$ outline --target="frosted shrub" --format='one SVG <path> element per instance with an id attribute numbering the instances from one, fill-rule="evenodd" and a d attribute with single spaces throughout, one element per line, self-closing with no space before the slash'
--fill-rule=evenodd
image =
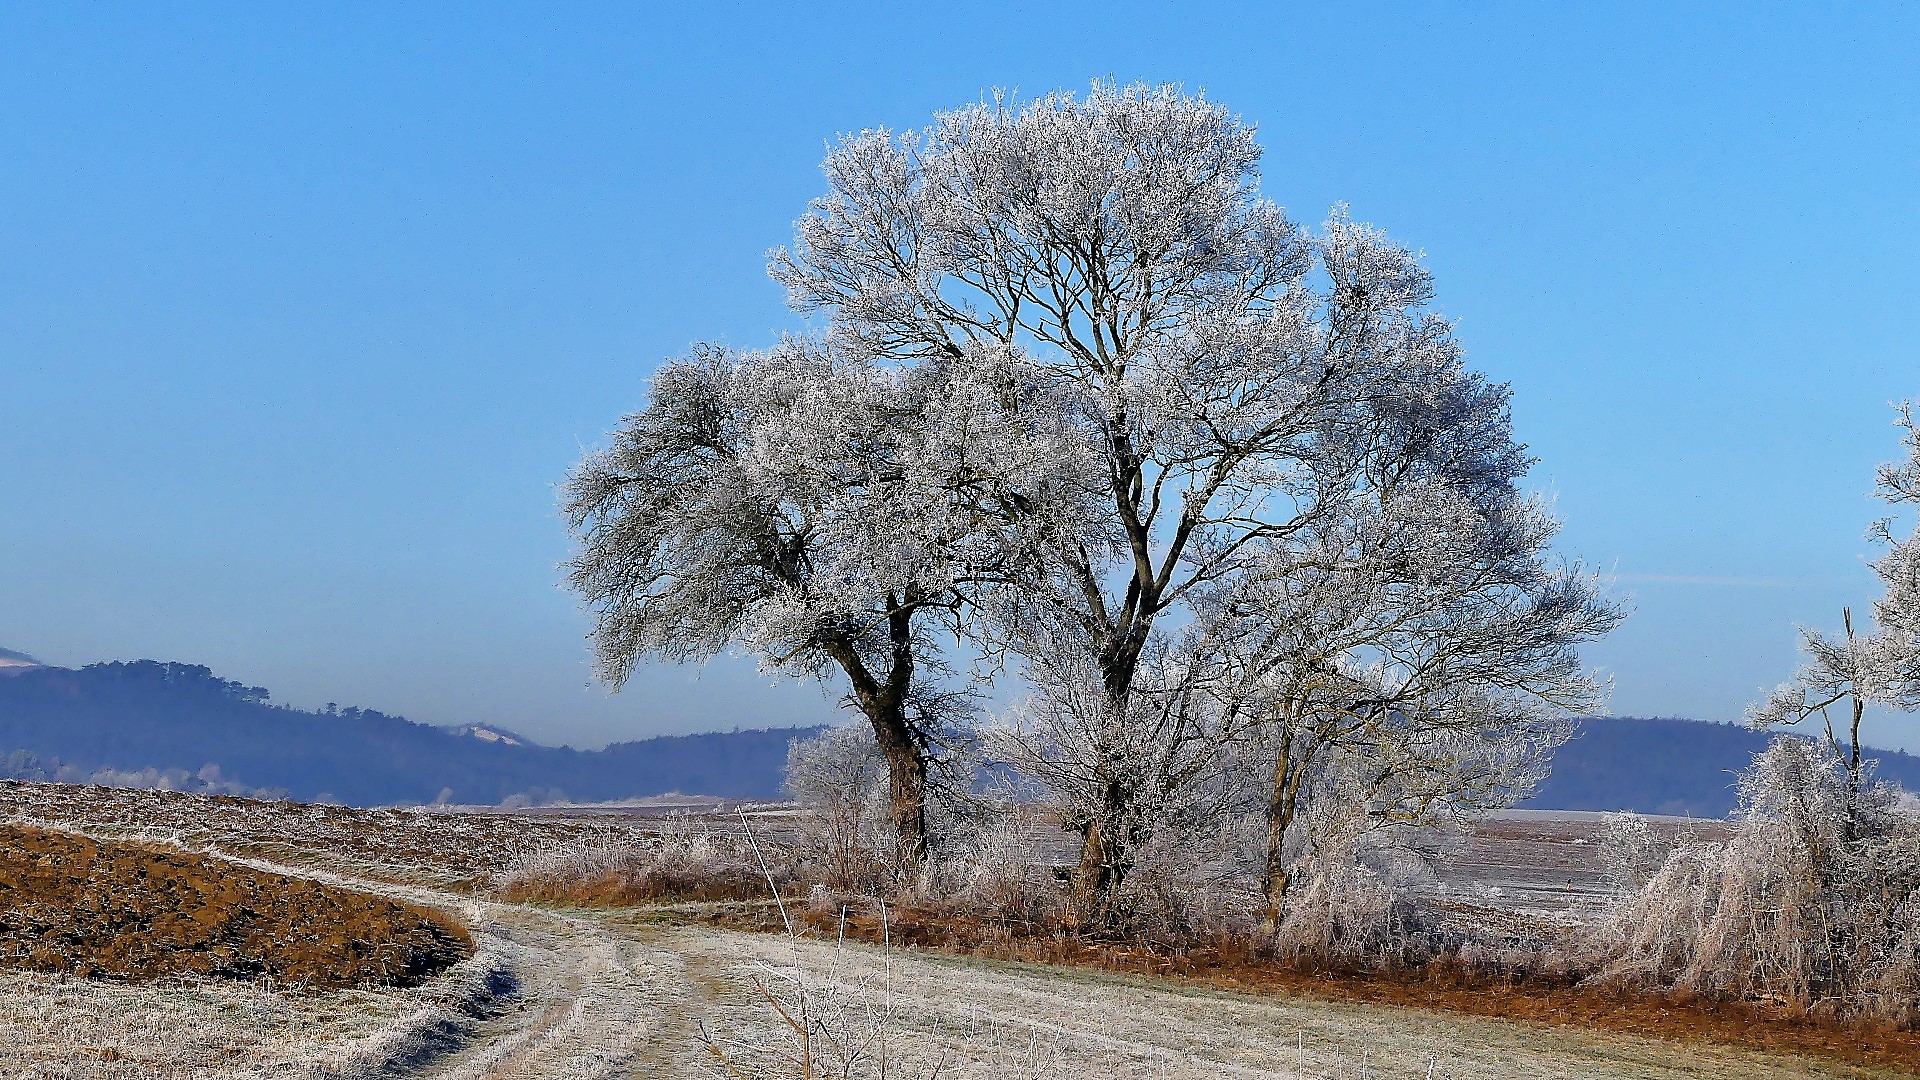
<path id="1" fill-rule="evenodd" d="M 664 820 L 657 836 L 634 841 L 555 845 L 523 853 L 496 877 L 496 890 L 507 899 L 596 904 L 624 904 L 656 899 L 712 900 L 761 897 L 767 892 L 766 876 L 742 840 L 677 815 Z M 776 859 L 770 870 L 781 881 L 792 879 L 784 859 Z"/>
<path id="2" fill-rule="evenodd" d="M 507 888 L 539 881 L 579 881 L 594 880 L 614 874 L 644 858 L 640 848 L 631 844 L 593 843 L 589 844 L 572 844 L 541 848 L 520 853 L 498 876 L 499 883 Z"/>
<path id="3" fill-rule="evenodd" d="M 1871 525 L 1867 535 L 1885 550 L 1868 564 L 1884 589 L 1866 622 L 1856 622 L 1852 608 L 1843 608 L 1840 637 L 1803 629 L 1804 664 L 1794 677 L 1749 711 L 1749 722 L 1761 728 L 1821 721 L 1826 743 L 1776 740 L 1741 783 L 1744 822 L 1738 835 L 1721 849 L 1676 852 L 1672 874 L 1663 869 L 1635 901 L 1650 924 L 1644 930 L 1624 925 L 1610 972 L 1685 989 L 1774 997 L 1803 1008 L 1912 1024 L 1920 988 L 1916 972 L 1916 892 L 1920 892 L 1920 827 L 1898 811 L 1891 791 L 1874 781 L 1861 744 L 1861 725 L 1869 709 L 1920 710 L 1920 530 L 1896 539 L 1890 517 Z M 1920 505 L 1920 433 L 1910 404 L 1897 407 L 1907 458 L 1880 467 L 1875 494 L 1892 507 Z"/>
<path id="4" fill-rule="evenodd" d="M 1622 889 L 1630 892 L 1639 889 L 1663 863 L 1668 847 L 1653 831 L 1646 817 L 1630 812 L 1605 813 L 1600 841 L 1600 855 L 1608 876 Z"/>
<path id="5" fill-rule="evenodd" d="M 1281 958 L 1353 961 L 1383 955 L 1395 944 L 1397 907 L 1394 891 L 1382 876 L 1352 858 L 1342 858 L 1336 853 L 1319 853 L 1296 862 L 1293 885 L 1272 945 Z"/>
<path id="6" fill-rule="evenodd" d="M 991 804 L 962 830 L 958 828 L 935 864 L 930 885 L 942 901 L 989 921 L 1028 932 L 1061 924 L 1066 918 L 1064 890 L 1049 868 L 1035 864 L 1028 834 L 1039 825 L 1032 811 L 1012 802 Z"/>
<path id="7" fill-rule="evenodd" d="M 1217 793 L 1166 824 L 1140 847 L 1135 868 L 1118 897 L 1126 931 L 1155 943 L 1175 946 L 1194 941 L 1246 940 L 1255 927 L 1260 906 L 1251 852 L 1262 824 L 1224 793 Z"/>
<path id="8" fill-rule="evenodd" d="M 792 742 L 785 771 L 785 785 L 804 812 L 794 850 L 802 873 L 840 891 L 876 891 L 895 878 L 894 839 L 890 832 L 887 803 L 888 770 L 871 729 L 864 725 L 829 728 L 814 738 Z"/>
<path id="9" fill-rule="evenodd" d="M 1647 988 L 1782 1002 L 1798 1009 L 1911 1025 L 1920 995 L 1920 829 L 1893 811 L 1893 794 L 1865 771 L 1853 772 L 1830 745 L 1780 736 L 1758 758 L 1740 785 L 1741 808 L 1737 832 L 1725 843 L 1681 845 L 1615 910 L 1603 939 L 1597 979 Z"/>
<path id="10" fill-rule="evenodd" d="M 1314 841 L 1290 864 L 1287 899 L 1269 945 L 1278 957 L 1295 962 L 1307 960 L 1348 965 L 1413 965 L 1433 959 L 1435 948 L 1429 934 L 1423 934 L 1402 886 L 1409 875 L 1427 869 L 1422 856 L 1411 845 L 1410 829 L 1369 829 L 1362 813 L 1343 814 L 1330 807 L 1317 825 Z"/>

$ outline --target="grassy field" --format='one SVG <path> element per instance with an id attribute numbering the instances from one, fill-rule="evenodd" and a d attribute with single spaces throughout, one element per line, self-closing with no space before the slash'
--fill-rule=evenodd
<path id="1" fill-rule="evenodd" d="M 849 997 L 890 1003 L 901 1054 L 917 1064 L 945 1058 L 944 1076 L 985 1077 L 1016 1075 L 1103 1078 L 1301 1077 L 1598 1078 L 1704 1078 L 1746 1080 L 1818 1076 L 1893 1076 L 1901 1074 L 1696 1044 L 1682 1044 L 1409 1009 L 1209 991 L 1076 970 L 988 963 L 813 941 L 794 943 L 775 936 L 678 932 L 661 939 L 708 982 L 708 1010 L 744 1027 L 739 1038 L 773 1043 L 780 1034 L 776 1016 L 756 1003 L 751 978 L 764 971 L 794 972 Z"/>

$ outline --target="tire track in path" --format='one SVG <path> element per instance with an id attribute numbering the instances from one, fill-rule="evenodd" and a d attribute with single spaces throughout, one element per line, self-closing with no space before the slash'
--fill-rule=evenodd
<path id="1" fill-rule="evenodd" d="M 630 1077 L 689 1075 L 694 1024 L 691 1007 L 703 998 L 680 953 L 650 944 L 642 933 L 618 929 L 596 915 L 484 901 L 429 888 L 366 879 L 333 870 L 291 866 L 245 856 L 222 855 L 235 863 L 336 884 L 455 913 L 469 928 L 477 950 L 473 960 L 422 988 L 424 1001 L 439 999 L 410 1018 L 411 1030 L 385 1032 L 387 1051 L 378 1062 L 359 1061 L 320 1075 L 346 1080 L 416 1078 L 420 1080 L 626 1080 Z M 450 984 L 483 985 L 480 991 L 455 991 Z"/>

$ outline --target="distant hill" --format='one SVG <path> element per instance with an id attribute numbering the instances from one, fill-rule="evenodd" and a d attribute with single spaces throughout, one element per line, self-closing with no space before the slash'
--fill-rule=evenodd
<path id="1" fill-rule="evenodd" d="M 479 804 L 613 801 L 669 793 L 763 799 L 778 797 L 789 741 L 819 732 L 817 727 L 740 731 L 655 738 L 588 751 L 548 747 L 495 724 L 437 728 L 367 709 L 300 710 L 273 705 L 267 690 L 222 679 L 203 666 L 149 661 L 97 664 L 74 670 L 40 665 L 21 653 L 0 649 L 0 738 L 0 777 L 154 786 L 368 805 L 444 802 Z M 1680 719 L 1620 717 L 1583 719 L 1575 738 L 1557 751 L 1549 777 L 1525 808 L 1613 810 L 1722 818 L 1734 808 L 1734 780 L 1771 736 L 1739 726 Z M 1882 776 L 1920 794 L 1920 757 L 1875 750 Z"/>
<path id="2" fill-rule="evenodd" d="M 591 751 L 547 747 L 497 727 L 437 728 L 367 709 L 298 710 L 270 704 L 268 691 L 219 678 L 202 665 L 138 661 L 97 664 L 78 669 L 35 666 L 0 679 L 0 775 L 31 779 L 99 782 L 286 797 L 351 804 L 605 801 L 675 792 L 745 798 L 776 798 L 788 743 L 820 729 L 794 728 L 655 738 Z"/>
<path id="3" fill-rule="evenodd" d="M 1726 817 L 1735 807 L 1735 779 L 1774 736 L 1738 725 L 1669 718 L 1606 717 L 1581 720 L 1577 735 L 1556 752 L 1549 777 L 1524 808 L 1576 810 L 1624 810 L 1698 817 Z M 1873 750 L 1881 777 L 1920 794 L 1920 758 L 1897 751 Z"/>
<path id="4" fill-rule="evenodd" d="M 40 662 L 29 655 L 11 650 L 0 648 L 0 675 L 15 674 L 41 666 Z"/>

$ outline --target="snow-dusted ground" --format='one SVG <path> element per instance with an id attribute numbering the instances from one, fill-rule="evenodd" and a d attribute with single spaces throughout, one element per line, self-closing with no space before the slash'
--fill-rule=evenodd
<path id="1" fill-rule="evenodd" d="M 489 905 L 470 912 L 481 948 L 475 959 L 422 989 L 298 996 L 235 986 L 128 987 L 12 974 L 0 987 L 0 1076 L 61 1078 L 418 1077 L 442 1080 L 549 1080 L 727 1075 L 700 1039 L 705 1030 L 747 1078 L 798 1074 L 769 1067 L 799 1044 L 758 987 L 794 1010 L 801 986 L 823 1033 L 815 1039 L 816 1076 L 840 1076 L 844 1047 L 858 1048 L 850 1075 L 899 1077 L 998 1078 L 1426 1077 L 1473 1078 L 1720 1078 L 1744 1080 L 1881 1075 L 1857 1067 L 1404 1009 L 1191 990 L 1092 973 L 984 963 L 868 947 L 652 924 L 636 918 Z"/>
<path id="2" fill-rule="evenodd" d="M 1092 973 L 1000 965 L 817 942 L 792 943 L 770 936 L 678 932 L 662 940 L 705 982 L 708 996 L 697 1008 L 741 1028 L 721 1035 L 780 1043 L 776 1015 L 759 1005 L 750 980 L 756 973 L 798 971 L 820 991 L 836 987 L 846 998 L 890 1007 L 895 1051 L 908 1066 L 943 1060 L 942 1077 L 1183 1078 L 1245 1077 L 1380 1078 L 1591 1078 L 1775 1080 L 1797 1077 L 1904 1075 L 1695 1044 L 1688 1045 L 1415 1010 L 1193 990 Z M 925 1068 L 900 1070 L 900 1076 L 926 1076 Z"/>
<path id="3" fill-rule="evenodd" d="M 475 933 L 477 956 L 422 988 L 301 995 L 223 983 L 134 986 L 0 973 L 0 1078 L 290 1078 L 488 1080 L 725 1076 L 726 1064 L 703 1044 L 703 1032 L 745 1078 L 793 1076 L 794 1033 L 773 1006 L 808 1008 L 817 1076 L 890 1077 L 996 1078 L 1449 1077 L 1724 1078 L 1728 1080 L 1897 1075 L 1800 1059 L 1406 1009 L 1213 992 L 1123 978 L 667 924 L 635 914 L 566 912 L 474 901 L 451 889 L 504 863 L 525 839 L 589 841 L 628 823 L 434 817 L 33 786 L 7 791 L 21 815 L 110 835 L 153 835 L 287 873 L 300 873 L 458 912 Z M 1588 822 L 1552 817 L 1476 839 L 1439 883 L 1501 888 L 1520 907 L 1589 895 L 1598 889 Z"/>

